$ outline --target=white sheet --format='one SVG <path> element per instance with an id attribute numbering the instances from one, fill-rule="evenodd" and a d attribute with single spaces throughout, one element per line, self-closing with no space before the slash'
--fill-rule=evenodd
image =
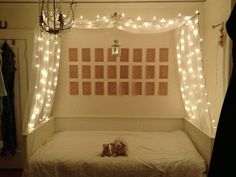
<path id="1" fill-rule="evenodd" d="M 183 131 L 161 132 L 128 132 L 122 131 L 118 132 L 106 131 L 69 131 L 55 134 L 45 145 L 39 148 L 29 161 L 29 166 L 28 177 L 202 177 L 205 175 L 206 167 L 206 163 L 197 151 L 188 137 Z M 100 155 L 102 151 L 102 144 L 112 142 L 114 138 L 119 136 L 125 139 L 128 144 L 128 157 L 101 157 Z"/>

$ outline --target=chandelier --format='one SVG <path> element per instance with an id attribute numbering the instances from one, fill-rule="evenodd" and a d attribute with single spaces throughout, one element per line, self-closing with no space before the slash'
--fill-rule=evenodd
<path id="1" fill-rule="evenodd" d="M 63 11 L 63 1 L 61 0 L 39 0 L 39 25 L 41 29 L 42 32 L 47 32 L 53 34 L 57 34 L 61 32 L 62 31 L 69 29 L 73 26 L 74 20 L 74 12 L 73 5 L 75 4 L 74 0 L 71 1 L 73 2 L 70 2 L 69 10 L 68 14 L 64 14 Z"/>

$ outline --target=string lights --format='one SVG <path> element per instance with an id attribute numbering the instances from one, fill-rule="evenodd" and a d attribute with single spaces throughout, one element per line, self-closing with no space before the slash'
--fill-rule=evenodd
<path id="1" fill-rule="evenodd" d="M 177 38 L 176 53 L 177 62 L 181 88 L 180 88 L 182 95 L 184 106 L 187 114 L 186 118 L 209 135 L 214 135 L 216 127 L 216 121 L 211 119 L 210 110 L 210 103 L 208 100 L 208 94 L 206 89 L 202 56 L 200 46 L 201 39 L 199 34 L 198 17 L 199 13 L 197 11 L 194 16 L 182 16 L 180 13 L 176 18 L 168 19 L 163 18 L 159 19 L 155 16 L 151 20 L 146 20 L 139 16 L 136 18 L 132 18 L 126 17 L 124 13 L 121 15 L 103 16 L 97 15 L 94 19 L 89 19 L 82 16 L 75 20 L 73 28 L 84 29 L 106 29 L 115 27 L 121 30 L 136 33 L 155 33 L 166 32 L 178 28 L 179 34 Z M 35 58 L 35 68 L 37 69 L 38 75 L 35 90 L 34 103 L 31 110 L 30 119 L 28 126 L 28 132 L 32 131 L 39 125 L 49 120 L 49 116 L 52 106 L 53 99 L 57 82 L 57 74 L 59 65 L 60 53 L 60 42 L 57 36 L 52 37 L 50 35 L 46 37 L 38 37 L 37 43 L 37 47 Z"/>
<path id="2" fill-rule="evenodd" d="M 32 132 L 36 128 L 46 122 L 50 119 L 50 115 L 55 92 L 55 89 L 57 85 L 57 78 L 59 65 L 60 55 L 60 41 L 58 35 L 54 35 L 47 33 L 41 34 L 36 37 L 35 44 L 36 48 L 35 51 L 34 62 L 34 66 L 36 77 L 34 92 L 33 102 L 31 107 L 29 123 L 28 124 L 28 133 Z"/>
<path id="3" fill-rule="evenodd" d="M 185 24 L 180 27 L 179 31 L 179 35 L 176 48 L 177 52 L 177 60 L 181 90 L 183 101 L 187 115 L 187 118 L 194 124 L 208 134 L 214 136 L 216 129 L 216 121 L 211 118 L 210 111 L 209 106 L 210 108 L 210 103 L 208 100 L 208 94 L 206 88 L 204 74 L 203 63 L 201 51 L 200 47 L 201 37 L 200 39 L 198 20 L 198 16 L 194 16 L 193 18 L 187 20 Z"/>

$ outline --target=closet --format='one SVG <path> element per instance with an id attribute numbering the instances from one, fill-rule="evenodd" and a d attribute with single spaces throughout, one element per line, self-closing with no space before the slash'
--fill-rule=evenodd
<path id="1" fill-rule="evenodd" d="M 15 117 L 16 135 L 16 139 L 17 145 L 15 154 L 11 154 L 11 152 L 7 152 L 0 157 L 0 168 L 22 168 L 23 164 L 23 157 L 22 153 L 23 149 L 22 126 L 22 122 L 24 114 L 27 104 L 27 92 L 29 88 L 28 77 L 29 68 L 28 59 L 29 57 L 28 53 L 33 45 L 30 48 L 29 41 L 30 41 L 26 35 L 19 34 L 14 36 L 14 29 L 12 32 L 1 30 L 0 33 L 0 47 L 2 48 L 3 44 L 7 42 L 7 44 L 14 54 L 15 66 L 14 91 L 14 99 Z M 0 148 L 2 149 L 3 144 L 2 137 L 1 133 L 0 134 Z M 1 132 L 3 132 L 0 127 Z"/>

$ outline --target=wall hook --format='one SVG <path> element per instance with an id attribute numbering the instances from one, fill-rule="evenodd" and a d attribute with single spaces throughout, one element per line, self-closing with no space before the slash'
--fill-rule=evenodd
<path id="1" fill-rule="evenodd" d="M 0 29 L 6 29 L 7 27 L 7 21 L 3 21 L 6 23 L 2 26 L 2 21 L 0 21 Z"/>

